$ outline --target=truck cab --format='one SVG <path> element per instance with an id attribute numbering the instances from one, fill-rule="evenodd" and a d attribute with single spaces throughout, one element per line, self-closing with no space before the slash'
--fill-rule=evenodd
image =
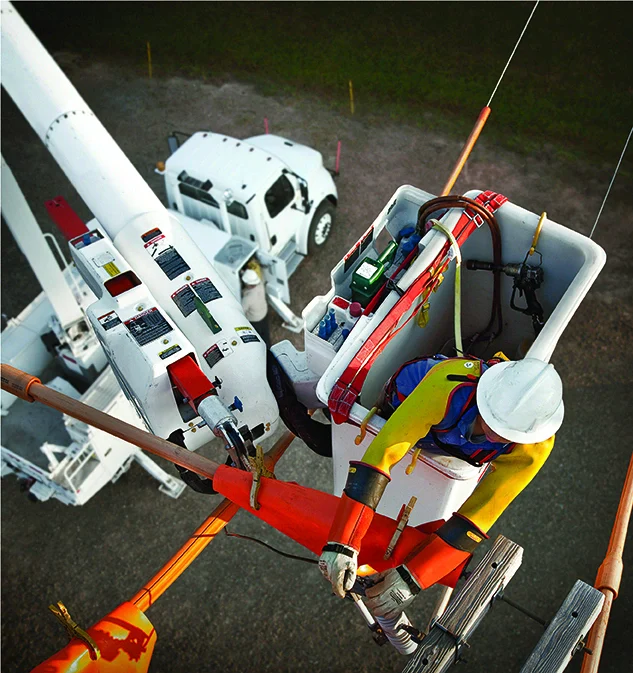
<path id="1" fill-rule="evenodd" d="M 263 135 L 241 140 L 209 132 L 197 132 L 175 150 L 158 172 L 164 175 L 169 208 L 186 217 L 179 217 L 188 232 L 213 264 L 238 277 L 228 284 L 239 291 L 239 274 L 255 255 L 262 269 L 269 301 L 285 320 L 286 326 L 299 332 L 303 323 L 287 306 L 290 300 L 288 280 L 306 255 L 315 252 L 326 243 L 331 230 L 337 199 L 337 190 L 331 175 L 324 167 L 321 153 L 276 135 Z M 224 233 L 225 244 L 218 250 L 217 243 L 222 237 Z M 217 240 L 212 244 L 208 237 L 213 237 Z"/>

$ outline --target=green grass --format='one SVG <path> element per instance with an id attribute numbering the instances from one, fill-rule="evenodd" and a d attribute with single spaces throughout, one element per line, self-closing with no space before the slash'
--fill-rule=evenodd
<path id="1" fill-rule="evenodd" d="M 138 3 L 82 2 L 18 2 L 17 8 L 50 50 L 71 50 L 99 60 L 123 60 L 142 72 L 147 71 L 145 41 L 151 41 L 155 76 L 178 74 L 213 80 L 231 76 L 256 83 L 266 93 L 311 91 L 329 100 L 341 111 L 349 110 L 347 80 L 353 80 L 357 114 L 424 125 L 462 135 L 468 133 L 480 109 L 485 105 L 532 8 L 532 2 L 463 3 L 451 2 L 372 3 L 260 2 L 244 3 L 174 2 Z M 486 136 L 511 149 L 529 153 L 546 144 L 558 146 L 563 156 L 595 156 L 615 162 L 633 119 L 633 85 L 628 2 L 542 2 L 492 103 L 492 117 L 486 128 Z"/>

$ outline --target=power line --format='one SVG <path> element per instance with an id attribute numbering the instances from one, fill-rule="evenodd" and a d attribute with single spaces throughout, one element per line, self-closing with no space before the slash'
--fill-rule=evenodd
<path id="1" fill-rule="evenodd" d="M 617 174 L 624 155 L 628 146 L 630 140 L 633 133 L 633 127 L 632 127 L 625 144 L 616 167 L 612 178 L 599 211 L 596 219 L 589 236 L 590 240 L 592 238 L 602 212 Z"/>
<path id="2" fill-rule="evenodd" d="M 541 0 L 537 0 L 527 21 L 509 58 L 494 89 L 486 106 L 489 107 L 496 92 L 511 61 L 527 28 L 538 5 Z"/>

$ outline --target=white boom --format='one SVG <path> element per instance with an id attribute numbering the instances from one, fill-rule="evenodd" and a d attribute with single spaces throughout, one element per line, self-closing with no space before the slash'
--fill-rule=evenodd
<path id="1" fill-rule="evenodd" d="M 260 428 L 261 437 L 274 432 L 278 419 L 277 405 L 266 379 L 265 344 L 253 334 L 241 306 L 218 274 L 176 219 L 167 211 L 10 3 L 1 3 L 3 85 L 91 210 L 119 253 L 146 287 L 150 295 L 193 346 L 196 361 L 209 380 L 219 379 L 223 384 L 218 394 L 227 408 L 237 395 L 244 405 L 239 417 L 240 424 Z M 154 389 L 151 376 L 165 378 L 167 367 L 186 352 L 175 358 L 162 351 L 158 369 L 154 368 L 149 380 L 139 375 L 137 382 L 129 382 L 134 395 L 137 389 Z M 171 428 L 187 429 L 172 400 Z M 141 328 L 148 332 L 138 339 L 138 348 L 147 350 L 147 337 L 152 327 L 146 320 Z M 184 295 L 196 298 L 198 309 L 190 311 L 182 306 Z M 105 345 L 111 334 L 92 321 L 98 336 Z M 128 326 L 141 329 L 134 317 L 125 315 Z M 99 272 L 108 265 L 89 258 Z M 156 341 L 152 339 L 152 354 L 157 356 Z M 206 297 L 196 292 L 204 285 Z M 211 309 L 200 304 L 212 301 Z M 117 356 L 110 351 L 111 360 Z"/>

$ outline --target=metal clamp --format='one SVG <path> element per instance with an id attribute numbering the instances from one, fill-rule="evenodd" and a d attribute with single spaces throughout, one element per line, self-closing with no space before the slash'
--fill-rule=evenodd
<path id="1" fill-rule="evenodd" d="M 411 513 L 417 501 L 416 497 L 412 495 L 406 507 L 404 507 L 398 519 L 396 528 L 384 555 L 384 560 L 388 560 L 391 556 L 396 545 L 402 533 L 408 522 Z"/>
<path id="2" fill-rule="evenodd" d="M 449 636 L 454 640 L 455 646 L 455 659 L 454 663 L 456 664 L 460 661 L 466 661 L 461 656 L 464 647 L 470 648 L 470 644 L 466 640 L 455 634 L 444 626 L 437 620 L 433 620 L 430 625 L 430 629 L 437 627 L 441 631 Z"/>
<path id="3" fill-rule="evenodd" d="M 59 600 L 56 605 L 52 604 L 48 606 L 53 615 L 59 620 L 64 627 L 70 639 L 78 639 L 82 641 L 88 649 L 91 660 L 95 661 L 99 659 L 101 655 L 99 648 L 93 638 L 73 620 L 64 604 Z"/>
<path id="4" fill-rule="evenodd" d="M 249 501 L 250 507 L 255 510 L 260 510 L 260 505 L 258 502 L 258 495 L 261 484 L 261 477 L 275 478 L 274 473 L 267 469 L 264 462 L 264 457 L 262 445 L 256 445 L 256 453 L 255 457 L 248 457 L 252 467 L 252 480 Z"/>

